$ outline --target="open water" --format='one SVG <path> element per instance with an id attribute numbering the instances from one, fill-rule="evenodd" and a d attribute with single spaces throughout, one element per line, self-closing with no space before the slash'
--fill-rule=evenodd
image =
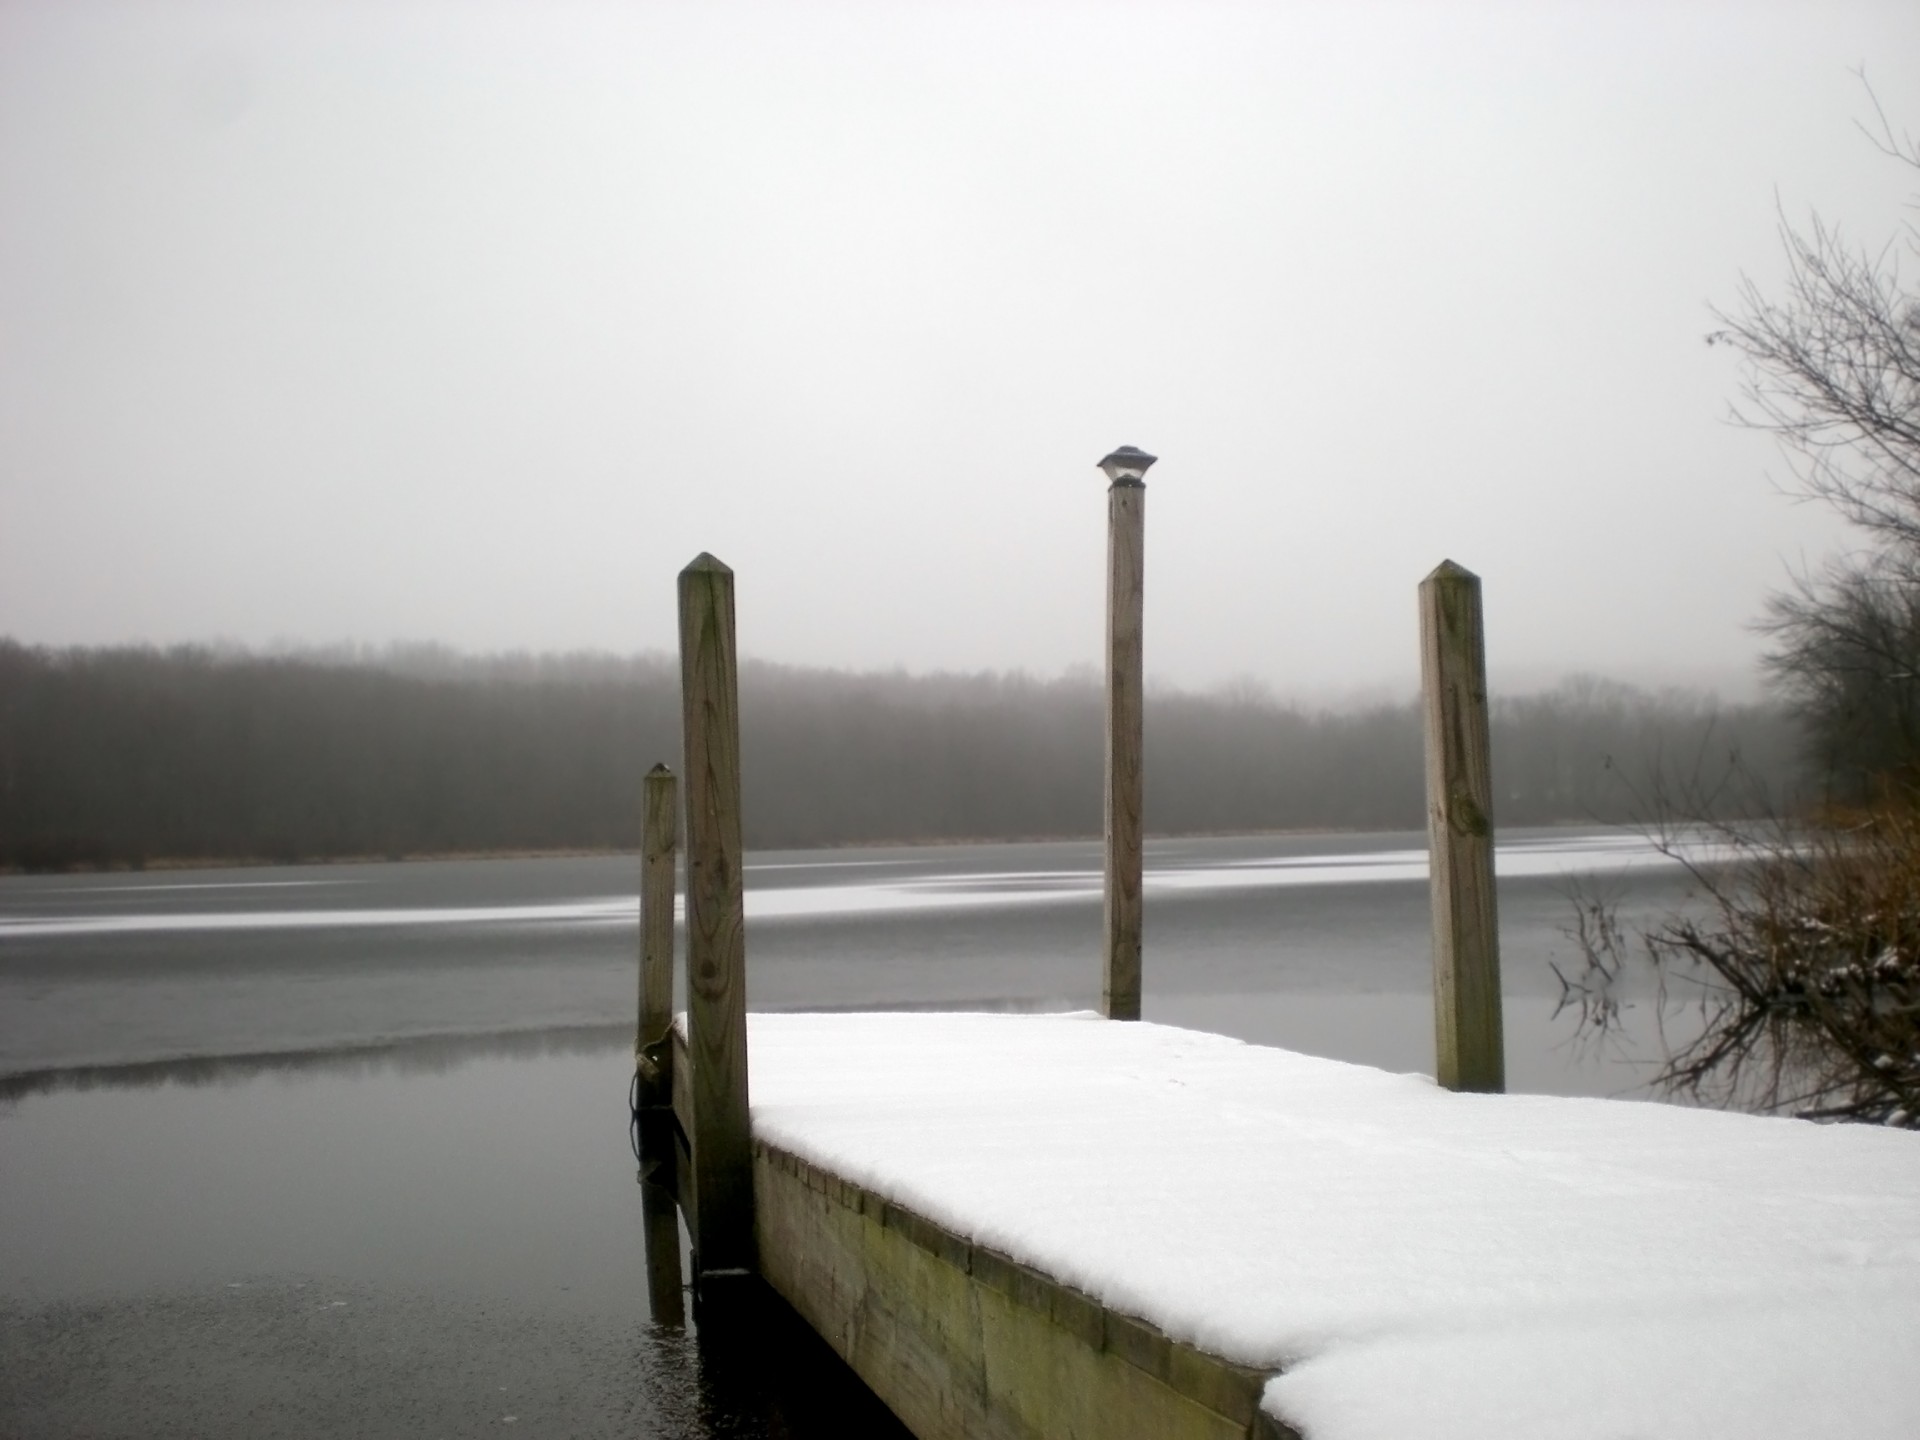
<path id="1" fill-rule="evenodd" d="M 886 1434 L 886 1419 L 832 1356 L 777 1306 L 686 1318 L 674 1275 L 646 1268 L 645 1196 L 628 1149 L 626 1104 L 636 992 L 636 864 L 616 857 L 0 878 L 0 1434 L 25 1435 L 528 1434 L 692 1437 Z M 1160 841 L 1148 846 L 1146 1017 L 1402 1070 L 1432 1069 L 1424 837 L 1395 834 Z M 1090 1009 L 1098 1004 L 1099 850 L 1094 842 L 755 854 L 747 865 L 749 1001 L 752 1008 Z M 1539 831 L 1506 835 L 1498 862 L 1510 1089 L 1638 1096 L 1661 1053 L 1652 992 L 1628 992 L 1627 1030 L 1599 1045 L 1555 1009 L 1579 956 L 1566 935 L 1575 884 L 1614 895 L 1629 919 L 1686 904 L 1685 872 L 1619 834 Z"/>

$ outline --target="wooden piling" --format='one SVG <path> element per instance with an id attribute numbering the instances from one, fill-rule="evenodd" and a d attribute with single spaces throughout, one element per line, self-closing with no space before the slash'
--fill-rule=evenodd
<path id="1" fill-rule="evenodd" d="M 665 764 L 656 764 L 644 779 L 643 837 L 640 896 L 640 972 L 635 1062 L 640 1078 L 640 1105 L 647 1110 L 670 1106 L 670 1076 L 665 1068 L 667 1051 L 661 1044 L 672 1019 L 678 792 L 676 777 Z"/>
<path id="2" fill-rule="evenodd" d="M 1440 1084 L 1455 1091 L 1500 1092 L 1504 1090 L 1503 1028 L 1493 864 L 1494 846 L 1488 705 L 1480 580 L 1450 559 L 1435 569 L 1419 586 L 1436 1019 L 1436 1075 Z"/>
<path id="3" fill-rule="evenodd" d="M 1143 673 L 1144 485 L 1138 478 L 1118 478 L 1110 485 L 1108 546 L 1103 1013 L 1110 1019 L 1137 1020 L 1141 1015 L 1142 978 L 1143 770 Z"/>
<path id="4" fill-rule="evenodd" d="M 751 1273 L 756 1265 L 747 1054 L 739 730 L 733 571 L 704 552 L 679 574 L 679 594 L 687 860 L 686 897 L 692 1174 L 696 1284 L 710 1276 Z"/>
<path id="5" fill-rule="evenodd" d="M 684 1324 L 685 1315 L 678 1214 L 673 1196 L 662 1186 L 649 1182 L 642 1182 L 642 1203 L 646 1266 L 651 1317 L 655 1323 L 676 1328 Z"/>

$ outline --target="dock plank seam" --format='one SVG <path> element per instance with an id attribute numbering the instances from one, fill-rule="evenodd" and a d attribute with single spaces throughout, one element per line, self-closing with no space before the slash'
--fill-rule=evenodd
<path id="1" fill-rule="evenodd" d="M 931 1256 L 1081 1340 L 1090 1349 L 1111 1354 L 1186 1399 L 1243 1428 L 1251 1440 L 1302 1440 L 1299 1433 L 1262 1411 L 1260 1403 L 1267 1382 L 1280 1372 L 1232 1363 L 1170 1336 L 1147 1320 L 1113 1308 L 986 1245 L 971 1242 L 908 1207 L 883 1198 L 780 1147 L 755 1138 L 756 1158 L 791 1177 L 830 1204 L 869 1218 Z"/>

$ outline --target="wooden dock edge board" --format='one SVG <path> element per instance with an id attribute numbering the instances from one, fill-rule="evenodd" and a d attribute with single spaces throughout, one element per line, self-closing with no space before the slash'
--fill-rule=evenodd
<path id="1" fill-rule="evenodd" d="M 1260 1400 L 1270 1372 L 1223 1361 L 983 1245 L 975 1245 L 917 1214 L 777 1147 L 754 1142 L 758 1255 L 762 1274 L 921 1440 L 1073 1436 L 1126 1440 L 1134 1436 L 1300 1440 L 1297 1433 L 1261 1411 Z"/>
<path id="2" fill-rule="evenodd" d="M 690 1139 L 693 1133 L 691 1079 L 691 1070 L 683 1017 L 677 1017 L 671 1028 L 669 1092 L 673 1119 L 674 1165 L 674 1196 L 686 1220 L 690 1236 L 698 1233 L 694 1176 Z"/>

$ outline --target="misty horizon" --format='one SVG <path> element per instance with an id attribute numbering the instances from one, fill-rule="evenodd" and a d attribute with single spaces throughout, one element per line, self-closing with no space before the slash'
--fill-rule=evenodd
<path id="1" fill-rule="evenodd" d="M 1484 1437 L 1635 1428 L 1909 1433 L 1893 1301 L 1920 1230 L 1891 1130 L 1918 1115 L 1910 935 L 1920 934 L 1920 641 L 1908 261 L 1920 255 L 1920 2 L 1773 0 L 967 0 L 0 0 L 0 1147 L 0 1434 L 551 1434 L 732 1440 L 1015 1430 L 1401 1433 L 1436 1415 Z M 1609 1096 L 1800 1115 L 1793 1123 L 1612 1103 Z M 1612 1357 L 1568 1390 L 1565 1355 Z"/>
<path id="2" fill-rule="evenodd" d="M 1250 679 L 1311 702 L 1413 683 L 1415 585 L 1448 556 L 1484 578 L 1490 670 L 1511 689 L 1575 670 L 1748 694 L 1765 596 L 1843 542 L 1834 517 L 1791 502 L 1768 439 L 1725 423 L 1741 382 L 1737 358 L 1702 341 L 1746 274 L 1768 288 L 1783 270 L 1776 227 L 1815 212 L 1870 249 L 1900 224 L 1907 181 L 1855 128 L 1879 93 L 1897 130 L 1920 120 L 1896 62 L 1920 51 L 1920 9 L 1895 3 L 1659 9 L 1545 5 L 791 7 L 488 3 L 381 7 L 14 0 L 0 20 L 0 628 L 36 645 L 431 636 L 472 651 L 671 648 L 674 572 L 705 548 L 737 569 L 741 652 L 799 665 L 1056 674 L 1099 654 L 1104 452 L 1125 442 L 1156 453 L 1145 520 L 1147 671 L 1187 689 Z"/>
<path id="3" fill-rule="evenodd" d="M 677 767 L 683 747 L 681 673 L 673 656 L 460 656 L 444 649 L 307 657 L 184 649 L 41 650 L 0 642 L 0 763 L 11 804 L 0 811 L 0 868 L 55 869 L 162 862 L 630 849 L 639 841 L 641 774 L 659 759 Z M 1061 837 L 1101 831 L 1103 679 L 1089 668 L 1055 679 L 989 671 L 924 675 L 746 663 L 740 669 L 741 757 L 751 779 L 744 838 L 756 848 Z M 1678 803 L 1692 816 L 1780 813 L 1846 777 L 1824 774 L 1788 711 L 1575 676 L 1546 692 L 1491 694 L 1492 759 L 1501 824 L 1644 821 L 1651 803 Z M 1145 816 L 1156 835 L 1417 828 L 1425 809 L 1419 700 L 1411 696 L 1342 710 L 1291 705 L 1246 682 L 1211 692 L 1150 688 L 1145 700 Z"/>
<path id="4" fill-rule="evenodd" d="M 668 649 L 466 649 L 439 641 L 408 639 L 373 644 L 349 640 L 316 643 L 279 639 L 256 645 L 228 637 L 157 644 L 143 639 L 70 646 L 40 644 L 0 633 L 0 642 L 56 654 L 127 651 L 203 653 L 219 660 L 287 660 L 313 664 L 380 669 L 431 677 L 494 677 L 524 672 L 527 676 L 612 677 L 634 670 L 678 670 L 678 653 Z M 1497 698 L 1519 699 L 1549 695 L 1585 683 L 1690 703 L 1744 705 L 1771 703 L 1774 697 L 1758 662 L 1748 667 L 1690 667 L 1684 670 L 1605 672 L 1589 667 L 1514 667 L 1490 673 L 1490 692 Z M 1419 697 L 1419 676 L 1341 686 L 1300 684 L 1287 689 L 1250 672 L 1201 683 L 1186 683 L 1148 669 L 1145 682 L 1149 695 L 1248 700 L 1277 707 L 1338 715 L 1404 705 Z M 939 668 L 900 662 L 863 665 L 819 665 L 748 654 L 740 658 L 742 668 L 857 679 L 868 677 L 951 682 L 1100 685 L 1104 675 L 1097 660 L 1074 663 L 1049 671 L 1013 667 Z"/>

